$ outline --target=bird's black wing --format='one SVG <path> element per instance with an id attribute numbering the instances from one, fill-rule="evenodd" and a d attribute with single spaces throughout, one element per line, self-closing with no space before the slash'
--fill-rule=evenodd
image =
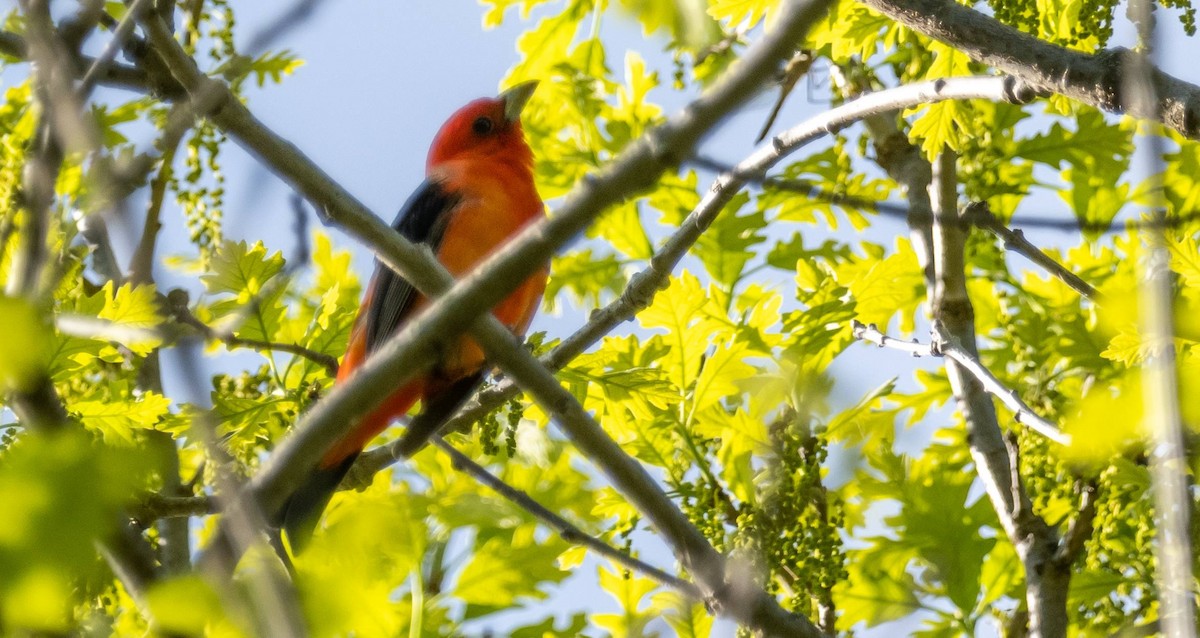
<path id="1" fill-rule="evenodd" d="M 436 252 L 452 213 L 459 201 L 458 197 L 437 181 L 427 180 L 419 186 L 402 207 L 391 227 L 412 242 L 427 245 Z M 411 308 L 417 294 L 413 286 L 376 259 L 376 270 L 372 279 L 370 295 L 371 303 L 366 314 L 366 350 L 371 353 L 392 334 Z"/>

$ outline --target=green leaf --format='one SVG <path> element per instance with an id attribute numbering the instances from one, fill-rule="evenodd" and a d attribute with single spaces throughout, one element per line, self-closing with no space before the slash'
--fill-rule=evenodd
<path id="1" fill-rule="evenodd" d="M 250 303 L 255 296 L 261 293 L 268 282 L 282 271 L 285 260 L 279 251 L 268 256 L 265 245 L 260 241 L 251 246 L 244 241 L 234 242 L 225 240 L 216 252 L 211 263 L 212 272 L 201 277 L 207 291 L 211 294 L 227 293 L 235 295 L 240 303 Z"/>
<path id="2" fill-rule="evenodd" d="M 980 583 L 983 589 L 984 596 L 979 602 L 980 609 L 985 608 L 1004 596 L 1017 597 L 1024 595 L 1020 588 L 1024 580 L 1023 575 L 1023 567 L 1011 543 L 1004 541 L 998 541 L 992 551 L 988 554 L 983 563 L 980 575 Z"/>
<path id="3" fill-rule="evenodd" d="M 557 568 L 554 558 L 566 547 L 561 540 L 526 544 L 514 544 L 511 539 L 493 538 L 478 546 L 471 559 L 460 576 L 460 583 L 455 592 L 456 597 L 470 605 L 491 609 L 509 608 L 518 598 L 529 597 L 539 599 L 547 596 L 540 588 L 543 584 L 562 581 L 569 573 Z"/>
<path id="4" fill-rule="evenodd" d="M 740 210 L 749 200 L 749 195 L 743 192 L 737 194 L 726 206 L 724 211 L 701 236 L 692 250 L 701 260 L 710 276 L 717 282 L 730 289 L 740 279 L 747 262 L 755 255 L 752 248 L 766 240 L 761 230 L 766 226 L 765 213 L 761 210 L 755 210 L 747 214 L 739 215 Z"/>
<path id="5" fill-rule="evenodd" d="M 480 4 L 488 8 L 483 18 L 483 25 L 485 29 L 495 28 L 503 23 L 504 13 L 511 7 L 521 5 L 521 18 L 527 19 L 532 9 L 551 0 L 481 0 Z"/>
<path id="6" fill-rule="evenodd" d="M 607 630 L 615 638 L 632 638 L 655 635 L 645 633 L 646 626 L 657 614 L 642 612 L 643 599 L 658 586 L 654 581 L 629 572 L 616 573 L 600 567 L 599 572 L 600 587 L 617 600 L 623 612 L 619 614 L 592 614 L 591 619 L 595 624 Z"/>
<path id="7" fill-rule="evenodd" d="M 873 11 L 860 3 L 839 2 L 834 5 L 823 21 L 818 23 L 810 37 L 815 48 L 829 48 L 831 60 L 846 60 L 856 56 L 865 59 L 870 58 L 875 52 L 890 30 L 895 32 L 896 26 L 889 18 Z"/>
<path id="8" fill-rule="evenodd" d="M 1093 108 L 1081 108 L 1076 120 L 1078 130 L 1071 132 L 1059 123 L 1054 123 L 1049 131 L 1018 142 L 1016 149 L 1016 155 L 1059 169 L 1064 162 L 1080 170 L 1087 171 L 1104 178 L 1111 184 L 1127 168 L 1132 149 L 1132 131 L 1129 125 L 1107 123 L 1104 115 Z"/>
<path id="9" fill-rule="evenodd" d="M 601 216 L 588 231 L 588 237 L 601 237 L 614 248 L 632 259 L 645 260 L 652 256 L 653 250 L 640 219 L 639 208 L 636 201 L 629 201 L 615 207 Z"/>
<path id="10" fill-rule="evenodd" d="M 851 445 L 864 444 L 872 447 L 881 446 L 890 448 L 895 438 L 895 425 L 897 418 L 895 411 L 880 409 L 883 400 L 891 397 L 894 390 L 897 379 L 893 378 L 869 392 L 853 406 L 843 411 L 830 420 L 826 427 L 826 434 L 832 442 L 843 442 Z"/>
<path id="11" fill-rule="evenodd" d="M 714 18 L 720 21 L 727 21 L 727 26 L 731 28 L 738 26 L 748 29 L 752 28 L 756 25 L 769 13 L 775 12 L 779 5 L 779 0 L 711 0 L 708 4 L 708 12 Z"/>
<path id="12" fill-rule="evenodd" d="M 228 622 L 218 594 L 209 582 L 197 575 L 172 578 L 155 584 L 146 595 L 146 604 L 153 615 L 156 630 L 188 635 L 206 635 L 206 629 L 210 629 L 219 624 Z"/>
<path id="13" fill-rule="evenodd" d="M 907 616 L 921 608 L 921 604 L 916 595 L 918 588 L 909 569 L 911 555 L 905 548 L 894 547 L 877 538 L 867 549 L 851 551 L 846 562 L 847 577 L 835 585 L 834 595 L 841 613 L 837 620 L 838 629 L 845 631 L 861 622 L 870 627 Z"/>
<path id="14" fill-rule="evenodd" d="M 663 617 L 671 627 L 678 638 L 710 638 L 713 624 L 713 617 L 705 608 L 703 604 L 692 600 L 675 591 L 663 591 L 654 595 L 653 600 L 654 606 L 662 610 Z"/>
<path id="15" fill-rule="evenodd" d="M 581 22 L 593 10 L 593 0 L 568 0 L 566 7 L 559 14 L 543 18 L 531 29 L 524 32 L 517 40 L 517 49 L 522 58 L 505 79 L 506 84 L 527 80 L 547 78 L 551 76 L 553 67 L 561 62 L 568 51 Z M 487 15 L 493 16 L 494 10 Z"/>
<path id="16" fill-rule="evenodd" d="M 620 5 L 635 16 L 642 23 L 646 36 L 659 31 L 666 31 L 670 34 L 673 44 L 695 51 L 711 44 L 719 38 L 719 31 L 715 22 L 706 12 L 704 0 L 621 0 Z"/>
<path id="17" fill-rule="evenodd" d="M 90 400 L 74 402 L 68 405 L 69 411 L 76 416 L 85 427 L 98 433 L 108 442 L 134 444 L 134 430 L 145 429 L 153 429 L 160 420 L 167 415 L 171 403 L 170 399 L 152 392 L 144 392 L 134 401 Z"/>
<path id="18" fill-rule="evenodd" d="M 717 454 L 722 470 L 722 476 L 729 490 L 740 502 L 753 504 L 757 502 L 756 474 L 752 462 L 753 458 L 760 458 L 772 450 L 766 424 L 740 409 L 730 413 L 718 406 L 713 407 L 697 414 L 694 426 L 695 431 L 702 436 L 721 439 Z"/>
<path id="19" fill-rule="evenodd" d="M 97 541 L 110 538 L 121 518 L 118 511 L 133 498 L 136 491 L 144 490 L 149 477 L 150 458 L 135 449 L 113 449 L 76 429 L 54 436 L 25 436 L 6 450 L 0 465 L 0 502 L 4 503 L 5 513 L 0 519 L 0 619 L 8 630 L 24 629 L 32 633 L 66 630 L 70 617 L 70 609 L 84 594 L 78 587 L 99 577 L 104 569 L 95 549 Z"/>
<path id="20" fill-rule="evenodd" d="M 558 629 L 555 616 L 548 617 L 539 622 L 513 629 L 507 634 L 512 638 L 577 638 L 585 635 L 584 630 L 588 628 L 586 613 L 576 613 L 570 617 L 566 627 Z"/>
<path id="21" fill-rule="evenodd" d="M 964 111 L 968 108 L 956 101 L 941 101 L 922 108 L 926 111 L 913 121 L 908 133 L 910 141 L 919 145 L 927 158 L 932 162 L 945 147 L 955 151 L 962 151 L 964 147 L 960 131 L 969 130 L 970 122 L 969 115 Z M 906 110 L 906 116 L 921 109 Z"/>
<path id="22" fill-rule="evenodd" d="M 853 260 L 836 269 L 837 279 L 845 285 L 854 301 L 858 320 L 865 324 L 875 324 L 885 329 L 896 312 L 901 312 L 905 318 L 902 329 L 911 331 L 914 327 L 912 321 L 907 319 L 926 298 L 924 274 L 917 261 L 915 253 L 905 239 L 898 239 L 895 253 L 884 257 L 882 247 L 862 244 L 868 254 L 865 258 Z"/>
<path id="23" fill-rule="evenodd" d="M 695 385 L 692 402 L 695 410 L 702 410 L 717 403 L 723 398 L 740 392 L 740 384 L 757 373 L 756 369 L 745 361 L 749 354 L 747 346 L 739 341 L 716 349 L 711 356 L 706 359 Z"/>
<path id="24" fill-rule="evenodd" d="M 596 256 L 590 248 L 554 257 L 552 261 L 551 276 L 547 284 L 544 300 L 548 311 L 552 311 L 556 308 L 555 298 L 564 290 L 569 291 L 576 302 L 587 306 L 599 306 L 607 295 L 618 295 L 626 284 L 621 272 L 621 262 L 613 255 Z"/>
<path id="25" fill-rule="evenodd" d="M 99 318 L 108 320 L 118 325 L 138 329 L 153 330 L 159 328 L 164 322 L 157 300 L 157 291 L 153 285 L 143 285 L 135 287 L 129 283 L 123 284 L 114 291 L 112 281 L 106 283 L 103 289 L 104 305 L 98 314 Z M 145 356 L 161 343 L 161 338 L 150 335 L 142 338 L 130 338 L 123 344 L 139 355 Z"/>
<path id="26" fill-rule="evenodd" d="M 264 53 L 250 63 L 248 71 L 254 74 L 257 86 L 262 87 L 268 79 L 275 84 L 281 82 L 283 76 L 292 74 L 305 63 L 294 52 L 285 49 L 280 51 Z"/>

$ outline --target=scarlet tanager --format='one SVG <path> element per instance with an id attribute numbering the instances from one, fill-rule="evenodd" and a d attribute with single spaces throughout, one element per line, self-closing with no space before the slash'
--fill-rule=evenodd
<path id="1" fill-rule="evenodd" d="M 427 160 L 426 178 L 401 209 L 392 227 L 412 242 L 428 245 L 442 264 L 455 278 L 464 274 L 525 227 L 545 214 L 533 180 L 533 154 L 525 139 L 519 116 L 536 85 L 535 81 L 514 86 L 497 97 L 474 100 L 453 114 L 434 138 Z M 290 498 L 282 510 L 283 526 L 294 550 L 306 543 L 334 491 L 366 444 L 386 428 L 393 419 L 406 415 L 419 399 L 423 406 L 421 413 L 411 419 L 399 445 L 406 457 L 419 449 L 465 401 L 482 380 L 485 370 L 483 352 L 473 339 L 464 335 L 443 352 L 432 369 L 395 389 L 378 408 L 361 419 L 325 456 L 303 485 Z M 366 359 L 429 301 L 385 265 L 377 264 L 350 335 L 348 347 L 335 382 L 344 383 Z M 492 309 L 495 316 L 518 336 L 525 333 L 543 296 L 549 268 L 541 268 Z"/>

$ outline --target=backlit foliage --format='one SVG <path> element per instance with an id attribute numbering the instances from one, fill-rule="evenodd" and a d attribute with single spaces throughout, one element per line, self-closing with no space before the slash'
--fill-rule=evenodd
<path id="1" fill-rule="evenodd" d="M 647 308 L 568 365 L 558 376 L 625 451 L 649 469 L 705 537 L 789 610 L 854 632 L 903 619 L 915 636 L 967 635 L 1020 618 L 1025 604 L 1021 563 L 982 490 L 941 364 L 855 345 L 849 322 L 858 320 L 926 341 L 930 310 L 921 257 L 897 220 L 778 187 L 753 187 L 734 198 Z M 132 529 L 165 553 L 167 525 L 137 518 L 148 494 L 211 495 L 253 475 L 294 424 L 333 385 L 329 370 L 317 360 L 250 343 L 293 344 L 331 358 L 343 353 L 366 274 L 352 269 L 349 249 L 319 230 L 302 236 L 310 254 L 285 254 L 276 234 L 236 241 L 226 236 L 226 137 L 212 122 L 200 121 L 170 148 L 148 148 L 131 131 L 165 127 L 170 107 L 150 97 L 111 93 L 89 113 L 110 163 L 69 154 L 59 170 L 47 241 L 54 265 L 42 296 L 0 296 L 0 387 L 10 403 L 47 378 L 68 414 L 67 432 L 44 434 L 0 410 L 0 632 L 140 635 L 150 630 L 225 637 L 256 634 L 254 574 L 269 571 L 270 556 L 249 556 L 232 592 L 190 573 L 170 573 L 136 601 L 93 545 Z M 1025 483 L 1036 513 L 1063 527 L 1078 514 L 1081 489 L 1097 489 L 1096 529 L 1074 566 L 1068 609 L 1072 625 L 1104 636 L 1157 621 L 1152 511 L 1136 374 L 1154 348 L 1175 348 L 1184 396 L 1200 393 L 1200 219 L 1200 144 L 1171 134 L 1162 160 L 1179 336 L 1173 344 L 1146 343 L 1137 330 L 1139 239 L 1133 229 L 1096 230 L 1114 220 L 1139 220 L 1152 185 L 1130 170 L 1137 124 L 1058 97 L 1022 105 L 946 101 L 901 113 L 894 122 L 925 158 L 954 149 L 964 198 L 987 201 L 1002 220 L 1073 216 L 1086 230 L 1037 236 L 1052 256 L 1101 290 L 1101 300 L 1087 300 L 1008 251 L 993 235 L 974 229 L 967 244 L 966 267 L 983 364 L 1041 415 L 1064 426 L 1078 441 L 1068 450 L 1022 430 L 1001 407 L 1001 422 L 1016 432 Z M 296 561 L 295 589 L 313 636 L 432 636 L 491 630 L 510 636 L 709 636 L 714 622 L 702 603 L 587 551 L 457 470 L 445 456 L 428 449 L 362 488 L 337 494 L 311 547 Z M 778 13 L 778 0 L 483 0 L 483 29 L 518 22 L 518 60 L 500 84 L 542 81 L 525 115 L 539 191 L 551 204 L 670 114 L 661 104 L 695 96 L 735 63 Z M 522 397 L 449 440 L 509 483 L 585 531 L 670 571 L 679 567 L 648 538 L 655 530 L 556 431 L 541 409 Z M 700 201 L 713 176 L 685 163 L 655 186 L 608 211 L 577 244 L 555 256 L 544 311 L 575 320 L 614 299 Z M 147 178 L 161 183 L 162 215 L 183 218 L 192 245 L 187 255 L 157 255 L 160 267 L 193 280 L 187 291 L 110 278 L 76 222 L 97 210 L 98 169 L 144 153 L 161 157 Z M 822 70 L 836 65 L 868 89 L 985 72 L 985 67 L 854 2 L 839 2 L 805 42 Z M 298 68 L 303 51 L 238 52 L 236 2 L 179 2 L 178 37 L 203 70 L 243 91 L 269 89 Z M 880 170 L 881 154 L 866 129 L 853 126 L 790 159 L 774 173 L 850 200 L 903 200 L 903 188 Z M 9 282 L 30 216 L 20 189 L 41 116 L 30 80 L 5 88 L 0 115 L 0 281 Z M 1045 40 L 1090 53 L 1107 46 L 1119 15 L 1115 1 L 989 1 L 996 18 Z M 604 39 L 603 25 L 633 19 L 645 37 L 641 50 L 619 50 Z M 1162 27 L 1195 33 L 1195 10 L 1187 0 L 1171 0 L 1158 9 Z M 608 604 L 557 596 L 565 579 L 579 572 Z M 164 383 L 159 364 L 166 348 L 180 357 L 186 383 Z M 109 330 L 99 337 L 66 330 L 62 318 L 89 319 Z M 808 100 L 842 102 L 846 91 L 811 82 Z M 196 546 L 210 539 L 214 516 L 192 518 Z M 10 78 L 29 72 L 22 60 L 1 57 Z M 25 21 L 13 13 L 4 30 L 24 35 Z M 540 355 L 555 343 L 539 333 L 530 344 Z M 108 1 L 104 9 L 120 20 L 125 4 Z M 1195 402 L 1184 409 L 1189 425 L 1200 423 Z M 517 628 L 505 611 L 526 609 Z"/>

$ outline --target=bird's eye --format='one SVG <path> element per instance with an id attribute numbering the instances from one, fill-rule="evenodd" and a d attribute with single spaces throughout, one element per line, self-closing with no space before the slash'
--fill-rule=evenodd
<path id="1" fill-rule="evenodd" d="M 490 118 L 486 117 L 480 117 L 473 122 L 472 127 L 473 131 L 477 134 L 482 135 L 486 134 L 492 131 L 494 124 Z"/>

